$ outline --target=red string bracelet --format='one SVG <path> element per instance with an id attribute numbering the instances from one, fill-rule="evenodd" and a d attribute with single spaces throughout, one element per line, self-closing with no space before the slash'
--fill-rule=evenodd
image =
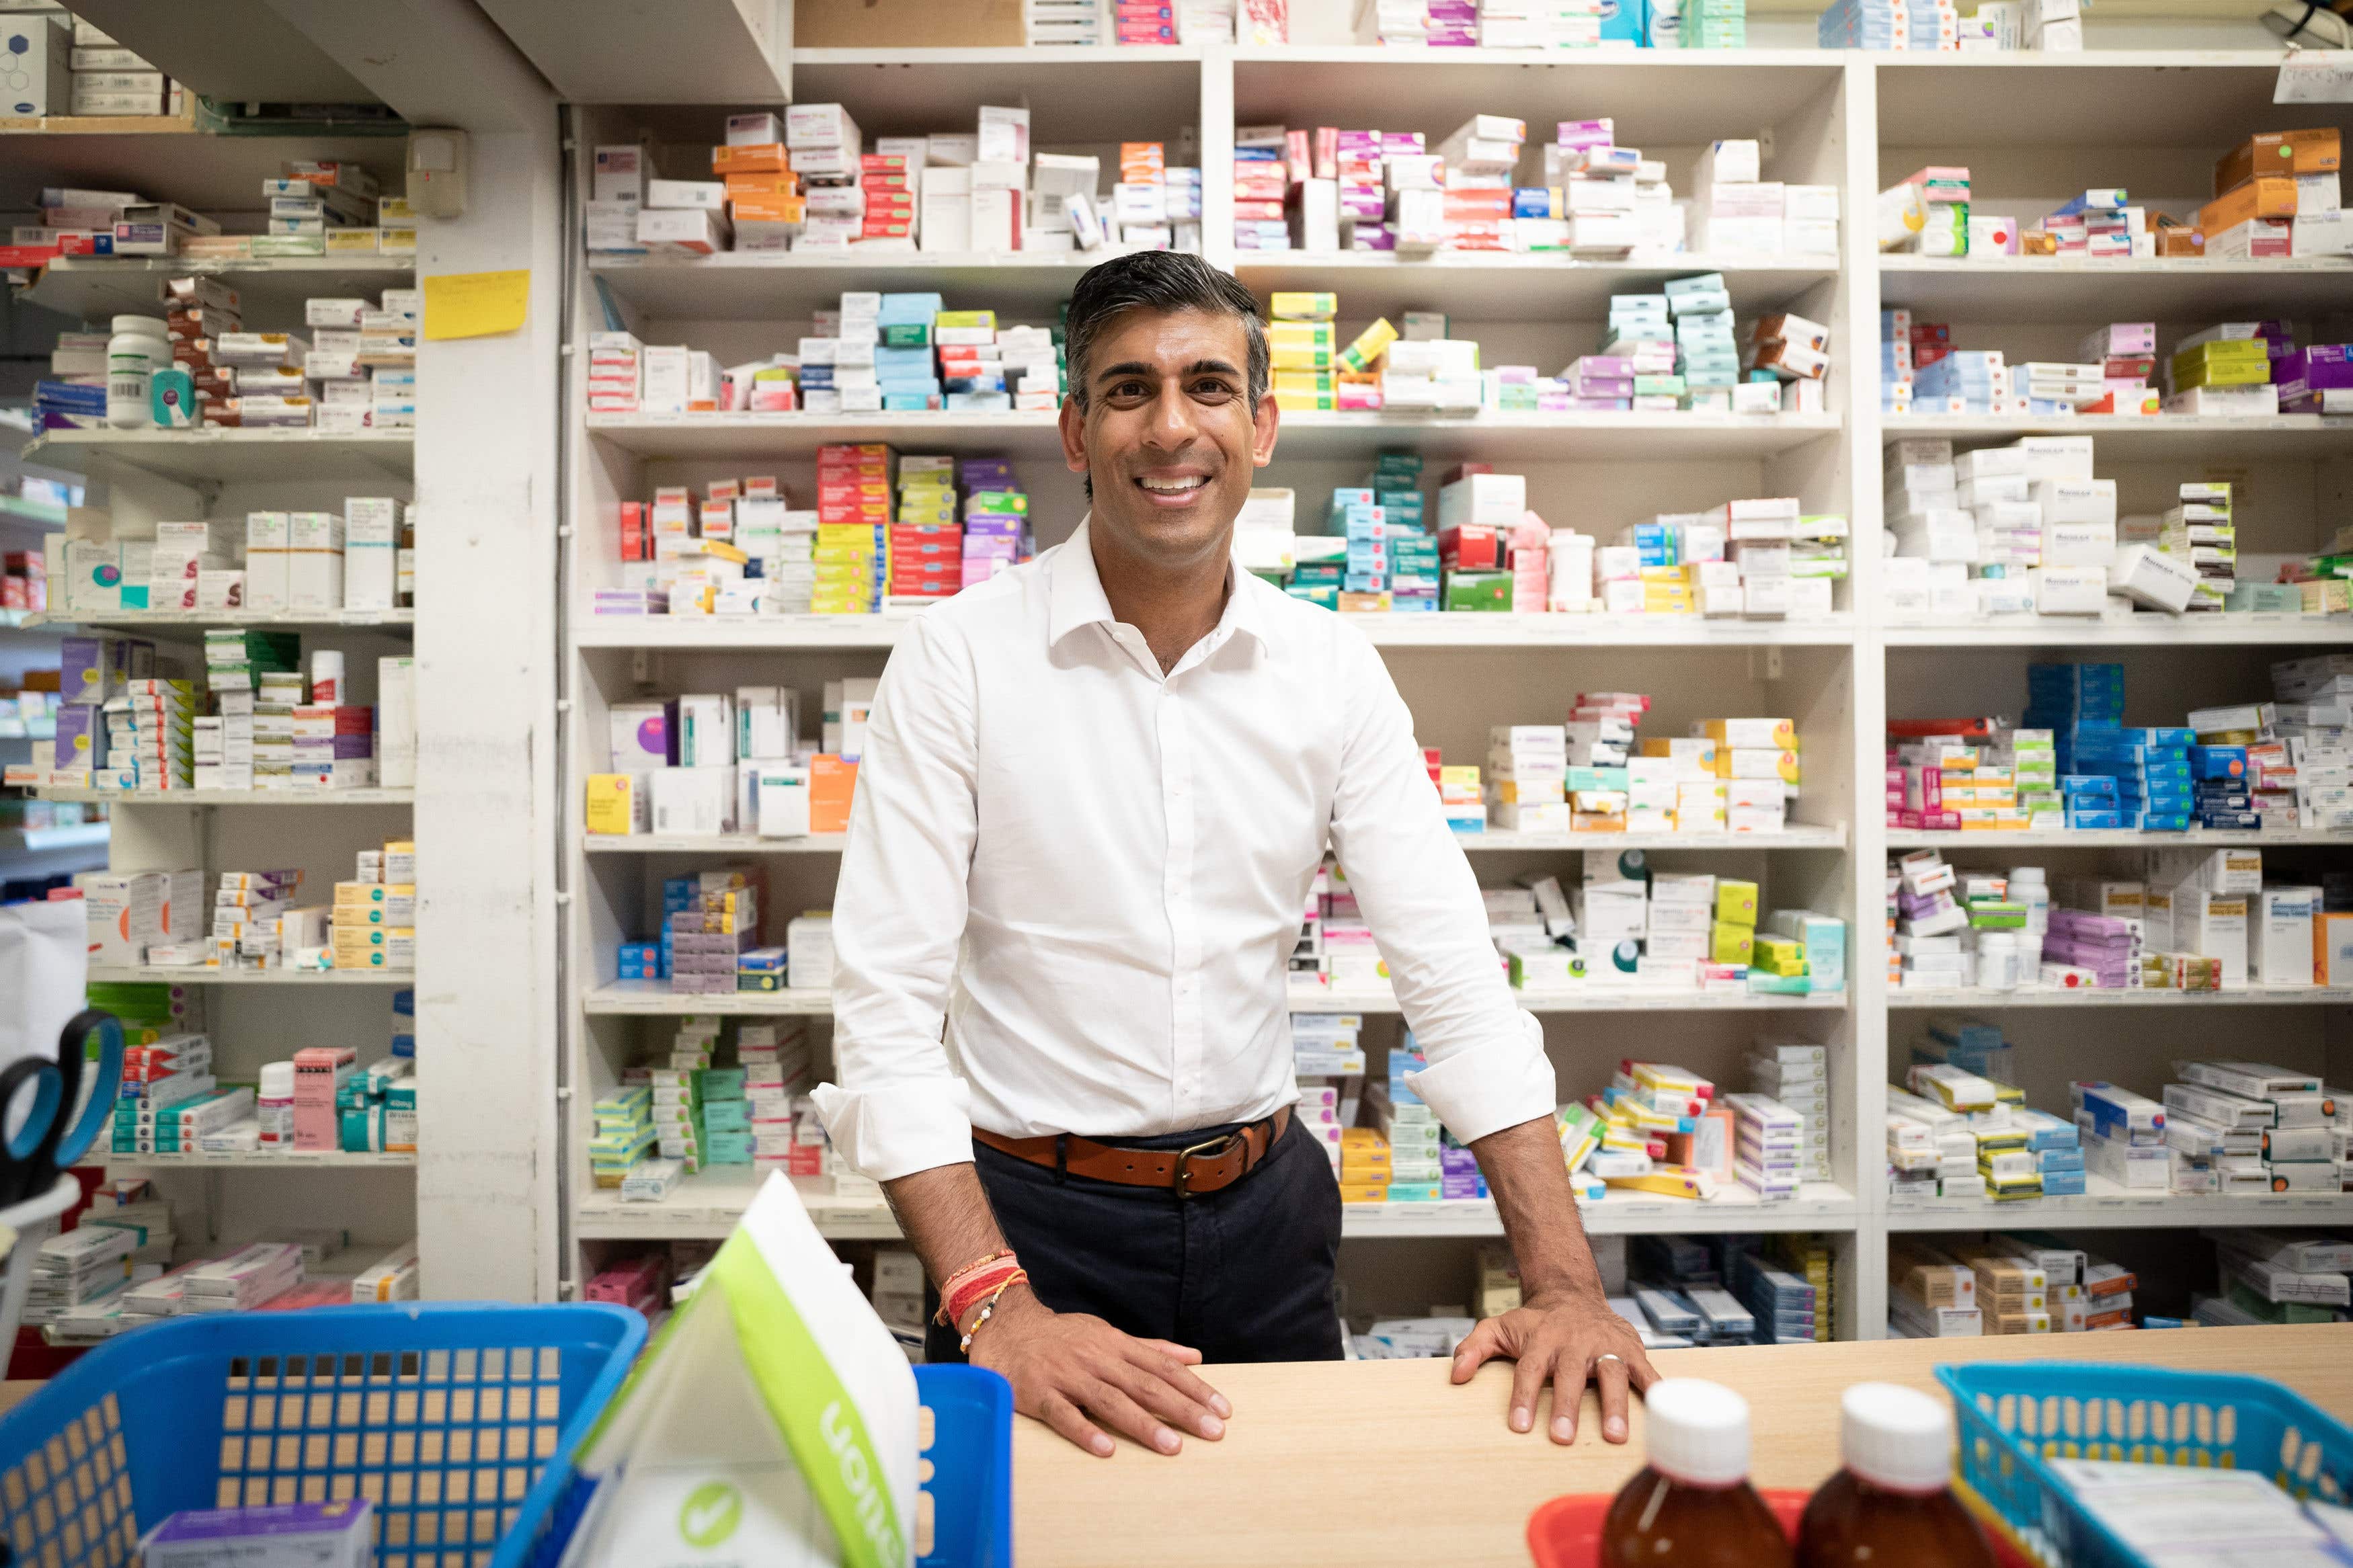
<path id="1" fill-rule="evenodd" d="M 971 1270 L 958 1277 L 943 1295 L 941 1321 L 947 1324 L 959 1323 L 975 1305 L 988 1297 L 1012 1276 L 1020 1271 L 1018 1261 L 1008 1257 Z"/>

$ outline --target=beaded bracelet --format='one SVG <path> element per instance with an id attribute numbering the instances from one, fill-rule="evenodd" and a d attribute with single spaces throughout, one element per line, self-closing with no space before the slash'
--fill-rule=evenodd
<path id="1" fill-rule="evenodd" d="M 1014 1285 L 1029 1280 L 1026 1270 L 1017 1268 L 1010 1276 L 996 1285 L 983 1302 L 970 1328 L 962 1331 L 958 1353 L 967 1354 L 981 1326 L 994 1316 L 996 1308 L 1004 1292 Z"/>
<path id="2" fill-rule="evenodd" d="M 1011 1248 L 1002 1248 L 951 1272 L 941 1279 L 939 1289 L 941 1304 L 934 1321 L 944 1326 L 953 1326 L 957 1316 L 950 1310 L 950 1304 L 958 1295 L 965 1293 L 975 1276 L 997 1264 L 1013 1265 L 1015 1255 Z"/>

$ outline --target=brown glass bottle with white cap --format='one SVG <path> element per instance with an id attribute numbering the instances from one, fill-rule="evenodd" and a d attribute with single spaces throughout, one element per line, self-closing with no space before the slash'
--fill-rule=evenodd
<path id="1" fill-rule="evenodd" d="M 1599 1560 L 1603 1568 L 1791 1568 L 1792 1548 L 1771 1510 L 1749 1483 L 1750 1435 L 1748 1404 L 1738 1393 L 1705 1380 L 1675 1377 L 1654 1384 L 1644 1397 L 1647 1466 L 1616 1495 L 1602 1525 Z"/>
<path id="2" fill-rule="evenodd" d="M 1945 1403 L 1918 1390 L 1883 1383 L 1866 1383 L 1850 1386 L 1841 1396 L 1841 1470 L 1813 1494 L 1802 1516 L 1797 1557 L 1800 1568 L 1994 1568 L 1994 1556 L 1977 1522 L 1950 1489 L 1955 1423 Z"/>

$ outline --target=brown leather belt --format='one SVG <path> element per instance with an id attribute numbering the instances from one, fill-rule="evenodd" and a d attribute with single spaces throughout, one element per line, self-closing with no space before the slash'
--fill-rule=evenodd
<path id="1" fill-rule="evenodd" d="M 1005 1154 L 1046 1168 L 1117 1184 L 1171 1189 L 1179 1196 L 1216 1192 L 1238 1183 L 1262 1163 L 1289 1128 L 1291 1110 L 1284 1106 L 1272 1116 L 1194 1145 L 1167 1151 L 1123 1148 L 1069 1134 L 1011 1138 L 975 1127 L 974 1139 Z"/>

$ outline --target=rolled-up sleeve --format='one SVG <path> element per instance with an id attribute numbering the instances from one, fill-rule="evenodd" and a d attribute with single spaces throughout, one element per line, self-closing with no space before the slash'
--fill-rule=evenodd
<path id="1" fill-rule="evenodd" d="M 1490 938 L 1482 899 L 1466 858 L 1448 826 L 1412 731 L 1411 717 L 1376 649 L 1354 628 L 1342 629 L 1348 661 L 1346 735 L 1330 826 L 1335 848 L 1390 973 L 1400 1007 L 1430 1065 L 1407 1081 L 1464 1142 L 1553 1113 L 1556 1083 L 1536 1018 L 1517 1008 Z"/>
<path id="2" fill-rule="evenodd" d="M 967 913 L 967 879 L 976 832 L 975 680 L 969 651 L 956 633 L 926 616 L 914 621 L 887 663 L 870 717 L 833 912 L 835 962 L 832 992 L 837 1082 L 818 1086 L 813 1097 L 834 1144 L 854 1168 L 879 1182 L 972 1159 L 968 1083 L 955 1072 L 942 1039 L 943 1022 Z"/>

